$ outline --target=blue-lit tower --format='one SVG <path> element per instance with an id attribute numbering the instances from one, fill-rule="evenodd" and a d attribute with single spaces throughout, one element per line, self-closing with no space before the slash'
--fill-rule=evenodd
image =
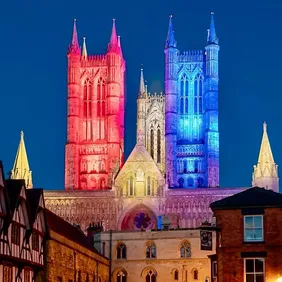
<path id="1" fill-rule="evenodd" d="M 182 53 L 178 51 L 172 24 L 172 18 L 170 17 L 168 33 L 165 46 L 165 124 L 166 154 L 166 175 L 168 184 L 170 188 L 217 187 L 219 184 L 219 143 L 218 120 L 218 54 L 219 50 L 218 39 L 216 35 L 213 15 L 212 13 L 210 28 L 208 32 L 208 41 L 205 50 L 186 51 Z"/>

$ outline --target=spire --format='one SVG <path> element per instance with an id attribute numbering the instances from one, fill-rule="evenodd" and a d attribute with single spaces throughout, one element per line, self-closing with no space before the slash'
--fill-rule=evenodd
<path id="1" fill-rule="evenodd" d="M 212 11 L 211 16 L 210 28 L 208 30 L 208 36 L 207 40 L 208 44 L 218 44 L 219 41 L 216 35 L 215 25 L 214 20 L 214 14 Z"/>
<path id="2" fill-rule="evenodd" d="M 271 189 L 277 192 L 278 192 L 279 188 L 278 187 L 278 166 L 275 164 L 267 132 L 267 125 L 265 121 L 263 124 L 263 133 L 261 145 L 259 154 L 258 163 L 254 168 L 253 177 L 253 186 L 264 187 L 267 189 Z"/>
<path id="3" fill-rule="evenodd" d="M 123 57 L 123 54 L 121 44 L 121 38 L 122 37 L 118 36 L 118 48 L 119 46 L 121 56 Z"/>
<path id="4" fill-rule="evenodd" d="M 83 43 L 82 54 L 82 58 L 86 59 L 87 57 L 87 52 L 86 43 L 86 39 L 87 38 L 83 37 Z"/>
<path id="5" fill-rule="evenodd" d="M 167 37 L 165 45 L 165 49 L 172 47 L 176 48 L 177 43 L 175 39 L 174 34 L 172 22 L 172 15 L 170 15 L 168 31 Z"/>
<path id="6" fill-rule="evenodd" d="M 117 20 L 113 19 L 112 31 L 110 41 L 108 45 L 108 52 L 115 52 L 119 49 L 118 46 L 118 40 L 117 35 L 115 21 Z"/>
<path id="7" fill-rule="evenodd" d="M 20 140 L 16 156 L 14 163 L 13 169 L 11 170 L 11 174 L 10 178 L 13 179 L 24 179 L 27 188 L 31 188 L 33 187 L 32 180 L 32 173 L 29 167 L 28 159 L 26 151 L 24 139 L 24 135 L 23 131 L 21 131 L 20 136 Z"/>
<path id="8" fill-rule="evenodd" d="M 71 45 L 70 43 L 69 48 L 69 53 L 78 54 L 80 55 L 80 49 L 78 41 L 77 31 L 76 24 L 76 19 L 74 19 L 73 32 Z"/>
<path id="9" fill-rule="evenodd" d="M 141 69 L 140 82 L 139 89 L 138 98 L 145 98 L 146 94 L 146 90 L 144 78 L 143 71 L 142 67 Z"/>

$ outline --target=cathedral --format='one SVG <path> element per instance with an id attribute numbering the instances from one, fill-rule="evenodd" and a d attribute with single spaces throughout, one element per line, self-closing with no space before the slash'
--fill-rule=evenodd
<path id="1" fill-rule="evenodd" d="M 44 191 L 46 207 L 69 222 L 79 224 L 85 232 L 91 222 L 103 222 L 104 230 L 146 230 L 159 229 L 165 220 L 171 229 L 199 227 L 204 221 L 212 222 L 212 213 L 209 207 L 210 203 L 248 188 L 219 188 L 219 141 L 218 118 L 218 70 L 219 40 L 216 34 L 214 15 L 212 14 L 205 47 L 200 50 L 178 51 L 171 16 L 169 20 L 168 33 L 164 44 L 165 92 L 158 94 L 150 94 L 147 89 L 144 78 L 145 73 L 141 69 L 139 90 L 136 90 L 137 98 L 137 113 L 136 144 L 126 161 L 124 159 L 124 114 L 125 78 L 126 64 L 120 38 L 117 34 L 115 19 L 113 23 L 112 30 L 106 54 L 88 55 L 85 37 L 81 49 L 76 24 L 74 20 L 72 39 L 68 49 L 67 139 L 65 149 L 65 190 L 53 191 Z M 257 164 L 254 168 L 252 185 L 279 191 L 278 168 L 274 161 L 267 133 L 267 127 L 264 123 L 262 141 Z M 20 143 L 10 178 L 25 179 L 28 188 L 32 188 L 32 176 L 26 153 L 23 132 L 21 134 Z"/>

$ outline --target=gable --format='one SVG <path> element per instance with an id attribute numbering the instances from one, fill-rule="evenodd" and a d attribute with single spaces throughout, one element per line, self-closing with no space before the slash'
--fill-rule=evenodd
<path id="1" fill-rule="evenodd" d="M 42 232 L 46 232 L 46 224 L 44 214 L 44 210 L 42 209 L 40 209 L 36 216 L 36 218 L 33 224 L 33 228 L 37 230 L 38 231 Z"/>
<path id="2" fill-rule="evenodd" d="M 140 144 L 136 144 L 134 148 L 128 158 L 118 175 L 115 181 L 115 185 L 119 185 L 119 183 L 123 181 L 124 177 L 130 175 L 128 174 L 133 174 L 137 177 L 139 176 L 137 175 L 145 174 L 149 172 L 151 174 L 155 174 L 157 179 L 163 179 L 163 177 L 159 169 L 154 161 L 144 146 Z"/>

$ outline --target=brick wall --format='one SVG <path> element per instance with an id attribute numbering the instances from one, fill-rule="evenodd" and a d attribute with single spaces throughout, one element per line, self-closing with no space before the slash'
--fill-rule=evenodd
<path id="1" fill-rule="evenodd" d="M 218 282 L 239 282 L 244 281 L 244 260 L 241 256 L 241 252 L 266 252 L 267 254 L 265 260 L 265 281 L 272 281 L 276 282 L 279 276 L 282 275 L 282 256 L 280 255 L 282 252 L 282 210 L 279 208 L 265 208 L 264 219 L 264 243 L 244 243 L 244 236 L 243 215 L 241 214 L 241 210 L 215 210 L 217 225 L 221 226 L 221 235 L 217 236 L 217 247 L 218 269 Z"/>

